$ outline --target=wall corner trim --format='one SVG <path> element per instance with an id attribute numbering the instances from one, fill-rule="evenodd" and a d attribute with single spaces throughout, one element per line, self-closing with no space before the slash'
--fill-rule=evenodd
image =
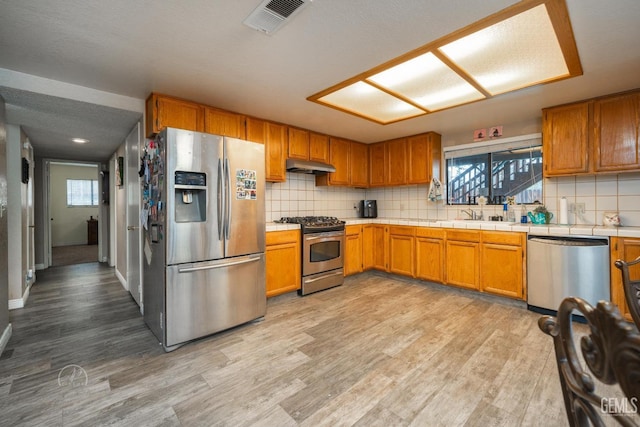
<path id="1" fill-rule="evenodd" d="M 115 274 L 118 279 L 125 290 L 129 291 L 129 290 L 126 279 L 124 278 L 120 272 L 116 269 L 115 270 Z"/>
<path id="2" fill-rule="evenodd" d="M 5 329 L 0 337 L 0 355 L 2 354 L 11 337 L 12 333 L 12 325 L 10 322 Z"/>

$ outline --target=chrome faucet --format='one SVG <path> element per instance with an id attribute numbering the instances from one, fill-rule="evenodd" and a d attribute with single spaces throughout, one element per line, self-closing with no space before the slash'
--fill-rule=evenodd
<path id="1" fill-rule="evenodd" d="M 481 220 L 483 215 L 482 216 L 482 212 L 478 212 L 471 209 L 467 210 L 462 210 L 462 212 L 468 215 L 470 220 Z"/>

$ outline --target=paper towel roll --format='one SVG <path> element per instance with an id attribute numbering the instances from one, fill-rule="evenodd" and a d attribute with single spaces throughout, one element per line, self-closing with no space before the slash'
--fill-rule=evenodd
<path id="1" fill-rule="evenodd" d="M 562 197 L 560 200 L 559 212 L 559 216 L 558 223 L 561 224 L 568 224 L 568 203 L 566 197 Z"/>

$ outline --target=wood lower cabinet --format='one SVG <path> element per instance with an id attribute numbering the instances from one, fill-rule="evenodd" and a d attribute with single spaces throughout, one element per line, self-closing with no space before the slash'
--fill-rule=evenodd
<path id="1" fill-rule="evenodd" d="M 278 231 L 266 233 L 266 248 L 265 252 L 266 264 L 266 296 L 270 297 L 297 290 L 301 287 L 301 261 L 300 230 L 289 230 L 287 231 Z"/>
<path id="2" fill-rule="evenodd" d="M 447 230 L 446 235 L 446 259 L 445 263 L 446 269 L 446 283 L 480 291 L 480 231 Z"/>
<path id="3" fill-rule="evenodd" d="M 204 127 L 206 133 L 225 136 L 242 139 L 245 139 L 246 135 L 245 126 L 245 118 L 243 115 L 211 107 L 205 107 L 205 114 Z"/>
<path id="4" fill-rule="evenodd" d="M 524 282 L 526 267 L 524 252 L 526 247 L 526 233 L 482 231 L 480 274 L 482 291 L 519 299 L 524 299 Z"/>
<path id="5" fill-rule="evenodd" d="M 389 226 L 388 240 L 389 242 L 389 251 L 388 272 L 414 277 L 415 251 L 415 227 L 405 226 Z"/>
<path id="6" fill-rule="evenodd" d="M 416 232 L 416 238 L 415 242 L 416 254 L 415 277 L 417 278 L 434 282 L 444 283 L 445 238 L 445 230 L 441 229 L 417 227 Z"/>
<path id="7" fill-rule="evenodd" d="M 287 126 L 251 117 L 247 117 L 246 122 L 246 139 L 252 141 L 265 144 L 265 180 L 271 182 L 284 182 L 286 179 L 286 170 L 285 166 L 288 135 Z"/>
<path id="8" fill-rule="evenodd" d="M 632 261 L 640 256 L 640 239 L 634 238 L 616 237 L 612 237 L 610 242 L 611 262 L 610 270 L 611 280 L 611 301 L 617 305 L 623 315 L 628 321 L 632 321 L 628 306 L 626 302 L 622 280 L 622 273 L 614 264 L 616 260 L 621 259 L 624 261 Z M 636 280 L 640 279 L 640 264 L 630 268 L 629 272 L 631 280 Z"/>
<path id="9" fill-rule="evenodd" d="M 363 246 L 362 225 L 348 225 L 345 229 L 344 269 L 344 275 L 346 276 L 363 272 Z"/>
<path id="10" fill-rule="evenodd" d="M 146 115 L 145 132 L 147 137 L 151 138 L 166 127 L 171 127 L 200 132 L 204 132 L 205 109 L 202 105 L 192 102 L 160 94 L 153 93 L 146 99 Z"/>

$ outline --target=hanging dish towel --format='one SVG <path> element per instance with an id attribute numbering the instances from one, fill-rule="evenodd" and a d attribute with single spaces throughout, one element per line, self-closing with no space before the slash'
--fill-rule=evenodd
<path id="1" fill-rule="evenodd" d="M 439 201 L 442 200 L 442 185 L 440 181 L 437 177 L 434 177 L 431 182 L 429 189 L 428 195 L 428 199 L 433 202 Z"/>

